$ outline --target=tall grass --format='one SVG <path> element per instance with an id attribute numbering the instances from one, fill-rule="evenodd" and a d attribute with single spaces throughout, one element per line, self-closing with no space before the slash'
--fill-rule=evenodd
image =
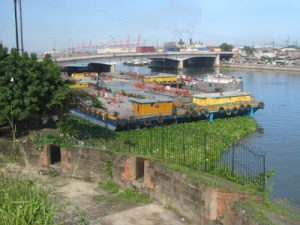
<path id="1" fill-rule="evenodd" d="M 33 181 L 8 178 L 5 176 L 0 174 L 0 224 L 3 225 L 51 225 L 56 224 L 54 218 L 57 212 L 55 205 L 49 201 L 50 195 L 50 191 L 44 190 L 40 187 L 36 185 Z"/>

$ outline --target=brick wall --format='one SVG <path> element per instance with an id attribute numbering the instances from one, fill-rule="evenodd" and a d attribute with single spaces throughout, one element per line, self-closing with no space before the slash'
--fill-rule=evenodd
<path id="1" fill-rule="evenodd" d="M 229 191 L 209 186 L 184 174 L 184 173 L 170 169 L 150 160 L 136 157 L 118 154 L 103 150 L 84 148 L 60 148 L 61 161 L 57 164 L 53 165 L 50 164 L 51 145 L 45 145 L 38 153 L 36 146 L 31 144 L 23 144 L 20 149 L 20 155 L 18 163 L 24 167 L 42 171 L 49 170 L 55 168 L 60 173 L 65 176 L 97 181 L 110 179 L 107 166 L 111 165 L 112 176 L 115 182 L 123 186 L 129 186 L 147 192 L 151 197 L 163 204 L 175 207 L 179 212 L 198 224 L 205 224 L 209 225 L 220 224 L 233 224 L 237 225 L 252 224 L 256 224 L 248 213 L 240 207 L 231 207 L 235 202 L 244 201 L 251 198 L 257 202 L 261 202 L 261 197 L 250 197 L 246 193 Z M 9 152 L 9 146 L 0 146 L 0 156 Z"/>
<path id="2" fill-rule="evenodd" d="M 84 179 L 93 180 L 108 179 L 108 176 L 106 166 L 108 162 L 113 162 L 116 156 L 112 153 L 107 151 L 101 151 L 97 149 L 79 148 L 61 148 L 61 172 L 65 175 Z"/>

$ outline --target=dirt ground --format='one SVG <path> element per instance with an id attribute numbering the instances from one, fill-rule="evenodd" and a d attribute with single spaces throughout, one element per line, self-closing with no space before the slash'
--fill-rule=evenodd
<path id="1" fill-rule="evenodd" d="M 34 178 L 37 182 L 44 186 L 52 188 L 55 194 L 57 201 L 63 212 L 59 219 L 64 221 L 64 224 L 69 225 L 184 225 L 191 224 L 186 218 L 179 216 L 176 212 L 165 207 L 156 202 L 146 203 L 148 204 L 138 203 L 126 200 L 110 200 L 98 201 L 94 200 L 94 196 L 105 195 L 110 195 L 105 191 L 100 189 L 96 183 L 56 176 L 56 177 L 45 175 L 35 175 Z"/>

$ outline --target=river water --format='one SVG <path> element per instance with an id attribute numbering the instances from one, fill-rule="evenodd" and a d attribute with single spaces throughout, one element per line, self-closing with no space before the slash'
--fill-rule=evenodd
<path id="1" fill-rule="evenodd" d="M 220 72 L 227 75 L 231 75 L 243 78 L 245 91 L 252 92 L 258 101 L 264 101 L 266 106 L 264 110 L 257 111 L 255 115 L 258 125 L 258 130 L 249 137 L 247 141 L 252 145 L 257 147 L 266 153 L 266 165 L 268 170 L 274 168 L 276 171 L 275 175 L 268 181 L 272 188 L 271 195 L 273 199 L 279 198 L 288 200 L 296 205 L 300 206 L 300 73 L 290 72 L 263 71 L 253 70 L 227 69 L 220 69 L 220 71 L 197 69 L 186 69 L 183 71 L 164 71 L 170 73 L 177 73 L 195 76 L 203 76 L 208 73 Z M 118 71 L 133 71 L 141 73 L 152 73 L 151 69 L 144 67 L 132 67 L 119 65 L 117 68 Z M 154 71 L 157 72 L 165 72 L 163 71 Z"/>

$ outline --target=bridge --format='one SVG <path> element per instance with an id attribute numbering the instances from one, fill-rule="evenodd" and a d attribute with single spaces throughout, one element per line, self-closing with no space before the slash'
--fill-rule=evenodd
<path id="1" fill-rule="evenodd" d="M 116 64 L 121 64 L 127 61 L 130 61 L 136 59 L 151 59 L 152 61 L 150 66 L 153 67 L 180 69 L 190 66 L 197 66 L 201 67 L 206 66 L 218 66 L 221 59 L 233 57 L 231 52 L 218 52 L 200 51 L 198 52 L 162 52 L 140 53 L 134 53 L 130 52 L 126 53 L 113 53 L 91 54 L 72 56 L 62 57 L 64 56 L 55 57 L 55 61 L 60 65 L 65 66 L 80 66 L 85 65 L 91 62 L 95 63 L 99 63 L 109 67 L 110 71 L 114 71 Z"/>

